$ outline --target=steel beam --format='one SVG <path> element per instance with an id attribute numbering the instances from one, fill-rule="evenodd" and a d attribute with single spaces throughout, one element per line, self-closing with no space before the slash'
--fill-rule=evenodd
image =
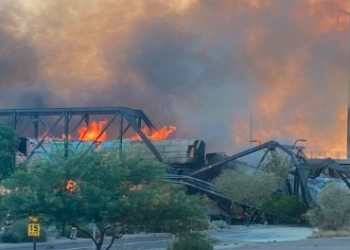
<path id="1" fill-rule="evenodd" d="M 20 136 L 27 131 L 29 125 L 33 124 L 33 137 L 38 139 L 39 135 L 39 122 L 43 124 L 49 134 L 45 135 L 38 144 L 34 151 L 31 152 L 30 158 L 34 153 L 37 148 L 42 146 L 43 141 L 49 136 L 54 140 L 55 139 L 51 134 L 53 129 L 57 126 L 59 121 L 64 117 L 63 131 L 64 139 L 64 156 L 68 158 L 69 148 L 69 134 L 73 132 L 85 121 L 86 126 L 89 126 L 91 116 L 112 116 L 112 118 L 105 127 L 99 136 L 108 129 L 114 121 L 119 115 L 121 116 L 119 140 L 123 140 L 123 136 L 131 126 L 138 135 L 139 135 L 158 160 L 163 161 L 163 158 L 147 137 L 140 129 L 143 124 L 151 130 L 156 129 L 152 123 L 142 110 L 134 109 L 123 107 L 85 107 L 81 108 L 71 107 L 68 108 L 53 108 L 31 109 L 0 109 L 0 117 L 8 117 L 10 121 L 9 125 L 12 126 L 15 130 L 19 129 L 20 122 L 25 118 L 29 118 L 29 122 L 24 127 L 20 134 Z M 46 127 L 43 117 L 59 117 L 54 126 L 50 129 Z M 70 130 L 71 119 L 77 116 L 81 116 L 81 119 L 71 132 Z M 123 120 L 125 119 L 130 124 L 124 125 Z M 116 135 L 114 139 L 118 139 Z M 96 142 L 98 138 L 93 143 Z"/>

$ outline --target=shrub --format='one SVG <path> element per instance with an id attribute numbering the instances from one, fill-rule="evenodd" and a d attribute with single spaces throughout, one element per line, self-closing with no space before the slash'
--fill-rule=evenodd
<path id="1" fill-rule="evenodd" d="M 271 196 L 278 188 L 278 178 L 276 178 L 275 174 L 259 170 L 250 173 L 243 169 L 226 169 L 221 172 L 220 175 L 213 180 L 213 183 L 217 190 L 221 192 L 233 201 L 246 203 L 258 208 L 260 207 L 264 200 Z"/>
<path id="2" fill-rule="evenodd" d="M 19 243 L 20 241 L 19 237 L 15 234 L 7 232 L 6 232 L 1 235 L 1 242 L 4 243 Z"/>
<path id="3" fill-rule="evenodd" d="M 272 217 L 274 223 L 298 223 L 307 210 L 307 205 L 300 201 L 299 197 L 295 195 L 289 196 L 291 195 L 275 194 L 269 198 L 265 200 L 261 207 L 261 212 L 267 215 L 267 216 L 270 221 Z"/>
<path id="4" fill-rule="evenodd" d="M 314 231 L 311 236 L 307 237 L 310 238 L 323 238 L 340 237 L 346 237 L 350 236 L 350 232 L 349 230 L 345 230 L 331 231 L 333 230 L 326 231 L 320 230 L 322 231 Z"/>
<path id="5" fill-rule="evenodd" d="M 21 219 L 23 220 L 14 221 L 11 227 L 6 231 L 5 235 L 5 240 L 13 240 L 10 242 L 14 243 L 21 242 L 32 242 L 34 238 L 27 236 L 27 229 L 28 223 L 27 219 Z M 36 237 L 38 242 L 43 242 L 47 240 L 47 236 L 45 231 L 42 226 L 40 232 L 40 237 Z M 11 241 L 6 241 L 9 242 Z"/>
<path id="6" fill-rule="evenodd" d="M 289 157 L 285 157 L 276 152 L 277 151 L 273 151 L 269 154 L 268 158 L 268 161 L 261 166 L 260 169 L 269 173 L 273 173 L 279 180 L 281 182 L 279 183 L 284 185 L 284 180 L 286 180 L 291 169 L 291 161 Z"/>
<path id="7" fill-rule="evenodd" d="M 204 235 L 195 233 L 193 234 L 192 234 L 181 237 L 176 241 L 170 245 L 167 249 L 168 250 L 213 250 L 214 248 L 213 243 L 214 245 L 214 240 Z"/>
<path id="8" fill-rule="evenodd" d="M 311 225 L 317 227 L 322 230 L 336 230 L 334 231 L 342 230 L 350 224 L 350 206 L 349 191 L 347 188 L 336 183 L 329 183 L 317 196 L 318 206 L 307 211 L 306 216 Z"/>

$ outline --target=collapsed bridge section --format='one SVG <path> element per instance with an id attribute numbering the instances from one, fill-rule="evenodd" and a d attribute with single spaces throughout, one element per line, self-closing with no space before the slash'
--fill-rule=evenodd
<path id="1" fill-rule="evenodd" d="M 330 158 L 322 159 L 308 159 L 303 152 L 304 147 L 296 146 L 283 145 L 275 141 L 270 141 L 263 144 L 256 146 L 230 156 L 218 158 L 216 154 L 217 160 L 209 163 L 199 169 L 192 171 L 189 175 L 194 178 L 208 181 L 212 179 L 220 173 L 225 168 L 229 168 L 233 169 L 239 166 L 242 166 L 242 162 L 238 162 L 238 159 L 248 156 L 257 152 L 262 151 L 263 153 L 261 158 L 256 166 L 247 166 L 254 169 L 258 169 L 266 159 L 268 155 L 277 151 L 278 150 L 286 155 L 290 160 L 288 180 L 286 178 L 286 193 L 293 195 L 301 195 L 303 199 L 309 207 L 314 207 L 317 203 L 316 199 L 317 193 L 321 191 L 329 181 L 335 181 L 349 188 L 350 190 L 350 173 L 349 169 L 339 164 L 334 160 Z"/>

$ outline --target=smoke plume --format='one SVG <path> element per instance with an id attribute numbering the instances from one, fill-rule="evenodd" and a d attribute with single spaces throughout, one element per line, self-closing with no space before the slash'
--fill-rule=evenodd
<path id="1" fill-rule="evenodd" d="M 344 155 L 346 142 L 347 77 L 348 16 L 342 10 L 348 10 L 345 0 L 179 0 L 133 0 L 117 1 L 107 0 L 45 1 L 5 0 L 0 2 L 0 108 L 11 108 L 80 106 L 124 106 L 141 109 L 145 112 L 157 127 L 170 124 L 177 125 L 177 130 L 173 136 L 179 138 L 201 138 L 207 143 L 209 150 L 233 153 L 248 145 L 250 140 L 258 140 L 262 142 L 273 139 L 292 144 L 298 139 L 307 139 L 306 147 L 309 151 L 335 153 L 334 157 Z"/>

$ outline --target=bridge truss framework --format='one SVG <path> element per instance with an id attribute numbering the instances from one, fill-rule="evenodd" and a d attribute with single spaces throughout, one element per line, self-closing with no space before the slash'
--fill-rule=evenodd
<path id="1" fill-rule="evenodd" d="M 144 126 L 151 130 L 156 128 L 142 110 L 133 109 L 124 107 L 83 107 L 81 108 L 54 108 L 32 109 L 0 109 L 0 117 L 5 122 L 12 126 L 16 131 L 19 137 L 31 130 L 30 136 L 38 140 L 38 143 L 27 158 L 30 159 L 38 148 L 42 147 L 43 142 L 48 139 L 52 140 L 56 146 L 57 136 L 56 138 L 53 131 L 59 127 L 63 130 L 64 148 L 64 156 L 68 158 L 69 150 L 69 137 L 82 125 L 89 127 L 91 123 L 91 117 L 98 116 L 102 116 L 109 119 L 106 123 L 90 146 L 94 145 L 113 123 L 118 123 L 117 125 L 119 132 L 115 137 L 119 142 L 120 152 L 122 151 L 123 139 L 125 134 L 132 128 L 140 137 L 158 160 L 164 162 L 163 158 L 141 129 Z M 43 136 L 39 139 L 39 132 L 44 131 Z"/>

